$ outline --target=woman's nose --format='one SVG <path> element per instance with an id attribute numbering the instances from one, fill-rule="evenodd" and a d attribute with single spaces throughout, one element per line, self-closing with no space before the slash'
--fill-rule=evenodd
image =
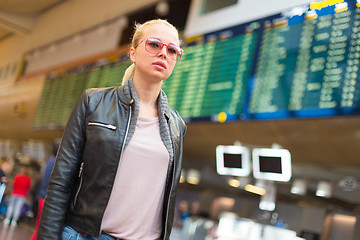
<path id="1" fill-rule="evenodd" d="M 167 57 L 167 46 L 164 44 L 162 47 L 162 48 L 158 55 L 161 56 L 159 55 L 166 57 Z"/>

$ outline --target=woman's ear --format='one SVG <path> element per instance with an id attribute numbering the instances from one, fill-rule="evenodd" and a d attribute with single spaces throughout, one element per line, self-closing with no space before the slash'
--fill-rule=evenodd
<path id="1" fill-rule="evenodd" d="M 130 58 L 130 59 L 133 63 L 137 62 L 134 60 L 136 60 L 135 53 L 135 48 L 133 47 L 131 47 L 129 52 Z"/>

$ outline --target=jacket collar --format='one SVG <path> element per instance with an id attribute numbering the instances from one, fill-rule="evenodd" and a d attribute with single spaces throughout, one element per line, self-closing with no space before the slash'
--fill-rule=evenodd
<path id="1" fill-rule="evenodd" d="M 167 97 L 164 91 L 161 88 L 160 93 L 158 99 L 158 107 L 159 113 L 163 113 L 165 116 L 168 121 L 170 117 L 170 109 L 168 105 L 168 102 Z"/>
<path id="2" fill-rule="evenodd" d="M 122 86 L 118 87 L 118 93 L 120 101 L 124 104 L 128 106 L 129 106 L 134 103 L 133 93 L 131 92 L 135 92 L 136 95 L 135 89 L 133 90 L 132 91 L 130 85 L 134 86 L 133 85 L 132 79 L 130 79 L 126 81 Z M 131 81 L 131 85 L 130 83 Z"/>
<path id="3" fill-rule="evenodd" d="M 122 103 L 128 106 L 129 106 L 134 103 L 135 107 L 135 108 L 139 107 L 138 103 L 139 103 L 137 95 L 135 89 L 132 77 L 123 84 L 125 85 L 120 86 L 118 89 L 119 98 Z M 163 113 L 168 121 L 170 117 L 170 109 L 168 105 L 168 101 L 165 93 L 161 88 L 160 93 L 158 99 L 158 105 L 159 115 Z"/>
<path id="4" fill-rule="evenodd" d="M 170 155 L 170 160 L 173 161 L 174 154 L 174 150 L 172 144 L 172 140 L 170 134 L 171 134 L 169 126 L 170 114 L 170 110 L 165 92 L 161 89 L 158 98 L 158 110 L 160 130 L 160 134 L 161 138 L 165 145 Z M 130 121 L 130 128 L 128 136 L 125 143 L 125 147 L 126 147 L 134 133 L 137 119 L 139 114 L 140 109 L 140 105 L 138 99 L 133 82 L 133 79 L 128 79 L 124 84 L 124 85 L 118 88 L 119 95 L 120 101 L 128 107 L 132 104 L 134 110 L 133 115 Z"/>

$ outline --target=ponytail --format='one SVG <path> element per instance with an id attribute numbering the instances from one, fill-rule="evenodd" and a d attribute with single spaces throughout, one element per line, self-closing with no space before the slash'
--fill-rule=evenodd
<path id="1" fill-rule="evenodd" d="M 123 77 L 122 82 L 123 83 L 120 85 L 124 85 L 126 81 L 134 76 L 135 66 L 135 65 L 133 62 L 126 70 Z"/>

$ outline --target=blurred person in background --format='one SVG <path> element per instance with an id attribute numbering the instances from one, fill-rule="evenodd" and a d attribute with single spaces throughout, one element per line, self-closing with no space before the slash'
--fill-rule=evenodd
<path id="1" fill-rule="evenodd" d="M 0 214 L 3 214 L 2 207 L 2 200 L 5 192 L 7 180 L 7 175 L 10 168 L 10 165 L 8 160 L 2 160 L 0 164 L 0 206 L 1 206 L 0 210 Z"/>
<path id="2" fill-rule="evenodd" d="M 49 181 L 56 159 L 56 157 L 60 143 L 60 141 L 56 139 L 53 143 L 52 150 L 52 154 L 46 164 L 42 175 L 41 184 L 39 192 L 37 198 L 38 196 L 38 211 L 36 221 L 35 229 L 30 239 L 31 240 L 36 240 L 37 238 L 38 227 L 42 210 L 45 199 Z"/>
<path id="3" fill-rule="evenodd" d="M 0 184 L 8 182 L 7 181 L 7 175 L 10 168 L 10 165 L 8 160 L 2 160 L 0 164 Z M 0 200 L 1 202 L 1 197 Z"/>
<path id="4" fill-rule="evenodd" d="M 181 202 L 180 200 L 179 207 L 180 222 L 179 224 L 182 228 L 185 222 L 190 216 L 190 205 L 188 201 L 184 200 L 182 200 Z"/>
<path id="5" fill-rule="evenodd" d="M 171 75 L 177 61 L 181 58 L 183 51 L 180 47 L 178 31 L 167 21 L 158 19 L 149 21 L 143 24 L 137 24 L 130 49 L 130 59 L 133 63 L 124 73 L 122 86 L 88 90 L 84 92 L 69 118 L 62 140 L 50 181 L 39 224 L 37 240 L 81 239 L 86 240 L 114 239 L 141 240 L 169 239 L 173 221 L 176 195 L 181 171 L 183 142 L 186 130 L 186 125 L 178 113 L 168 106 L 167 97 L 161 88 L 163 81 Z"/>
<path id="6" fill-rule="evenodd" d="M 40 167 L 37 167 L 33 169 L 33 181 L 32 179 L 33 184 L 29 192 L 31 199 L 32 204 L 31 205 L 31 212 L 30 210 L 31 215 L 29 215 L 33 218 L 36 218 L 38 211 L 38 196 L 40 191 L 41 183 L 41 179 L 42 175 L 41 174 Z"/>
<path id="7" fill-rule="evenodd" d="M 6 214 L 6 218 L 4 220 L 4 224 L 8 225 L 11 221 L 11 226 L 16 226 L 19 218 L 20 217 L 22 208 L 25 202 L 29 192 L 31 185 L 30 169 L 28 166 L 24 165 L 21 168 L 20 172 L 15 176 L 12 186 L 13 188 L 10 199 Z"/>
<path id="8" fill-rule="evenodd" d="M 191 203 L 190 210 L 190 216 L 200 216 L 200 202 L 198 201 L 194 201 Z"/>

